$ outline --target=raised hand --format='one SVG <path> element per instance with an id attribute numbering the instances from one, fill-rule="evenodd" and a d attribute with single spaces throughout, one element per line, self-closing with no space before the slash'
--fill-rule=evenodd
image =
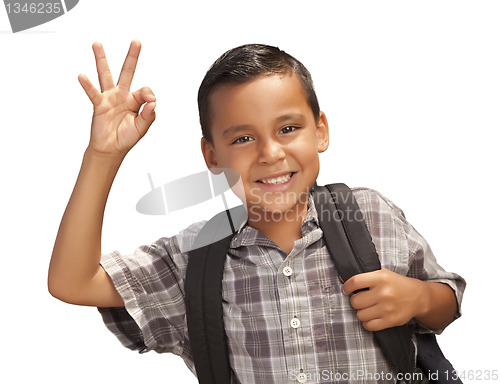
<path id="1" fill-rule="evenodd" d="M 131 44 L 120 74 L 117 85 L 115 85 L 107 62 L 103 47 L 100 43 L 94 43 L 92 47 L 94 52 L 101 92 L 96 89 L 85 75 L 79 75 L 78 80 L 94 106 L 89 149 L 96 154 L 125 156 L 128 151 L 145 135 L 155 118 L 156 98 L 150 88 L 144 87 L 133 93 L 129 91 L 136 67 L 141 47 L 140 41 L 134 40 Z M 143 110 L 139 113 L 142 105 L 144 105 Z"/>

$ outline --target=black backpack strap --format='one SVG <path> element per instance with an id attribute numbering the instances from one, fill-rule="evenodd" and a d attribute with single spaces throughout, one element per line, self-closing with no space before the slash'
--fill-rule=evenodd
<path id="1" fill-rule="evenodd" d="M 198 235 L 193 246 L 193 250 L 189 251 L 189 260 L 186 273 L 185 285 L 185 298 L 188 333 L 197 375 L 199 382 L 203 384 L 229 384 L 231 375 L 226 338 L 223 320 L 222 297 L 222 284 L 225 260 L 234 232 L 246 219 L 246 212 L 243 205 L 230 210 L 224 211 L 217 215 L 205 224 Z"/>
<path id="2" fill-rule="evenodd" d="M 324 238 L 328 249 L 341 278 L 344 282 L 356 274 L 378 270 L 381 268 L 379 258 L 363 217 L 355 198 L 350 189 L 344 184 L 331 184 L 324 187 L 315 187 L 313 196 Z M 374 336 L 388 361 L 401 373 L 415 372 L 415 349 L 411 337 L 409 326 L 405 325 L 374 332 Z"/>
<path id="3" fill-rule="evenodd" d="M 203 384 L 230 383 L 230 369 L 222 313 L 222 277 L 226 255 L 232 236 L 231 235 L 215 243 L 190 251 L 185 283 L 185 296 L 187 321 L 189 338 L 197 375 L 199 382 Z"/>

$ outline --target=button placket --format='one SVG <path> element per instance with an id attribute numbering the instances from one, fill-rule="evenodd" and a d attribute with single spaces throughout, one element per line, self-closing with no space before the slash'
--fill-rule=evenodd
<path id="1" fill-rule="evenodd" d="M 306 366 L 310 363 L 307 360 L 307 348 L 311 348 L 310 343 L 308 325 L 308 318 L 302 319 L 302 308 L 306 308 L 307 299 L 303 280 L 304 262 L 303 258 L 304 244 L 300 244 L 296 243 L 294 248 L 281 264 L 281 268 L 278 273 L 278 281 L 280 281 L 280 291 L 283 290 L 286 294 L 287 300 L 281 302 L 283 311 L 282 313 L 283 325 L 289 324 L 288 332 L 284 332 L 285 340 L 285 353 L 290 355 L 297 354 L 291 365 L 298 368 Z M 295 382 L 302 383 L 308 382 L 308 376 L 301 368 L 298 374 L 295 370 Z"/>

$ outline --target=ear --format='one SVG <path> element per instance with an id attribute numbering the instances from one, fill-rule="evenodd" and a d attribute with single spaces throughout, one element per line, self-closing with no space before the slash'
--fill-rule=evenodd
<path id="1" fill-rule="evenodd" d="M 201 148 L 202 152 L 207 168 L 212 171 L 212 172 L 217 174 L 221 172 L 214 172 L 211 170 L 219 168 L 219 165 L 216 156 L 215 148 L 213 144 L 210 141 L 203 137 L 201 140 Z"/>
<path id="2" fill-rule="evenodd" d="M 317 137 L 318 153 L 325 152 L 329 145 L 329 131 L 328 122 L 326 116 L 324 112 L 320 112 L 317 124 L 317 129 L 316 131 Z"/>

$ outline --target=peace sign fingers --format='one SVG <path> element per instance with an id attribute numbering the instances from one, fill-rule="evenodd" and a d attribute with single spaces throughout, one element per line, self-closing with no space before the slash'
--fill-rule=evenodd
<path id="1" fill-rule="evenodd" d="M 132 81 L 137 64 L 139 55 L 141 48 L 141 44 L 137 39 L 131 42 L 129 50 L 126 58 L 123 65 L 117 85 L 121 88 L 125 88 L 127 91 L 130 90 L 130 86 Z"/>
<path id="2" fill-rule="evenodd" d="M 113 79 L 107 62 L 103 46 L 100 43 L 96 42 L 91 46 L 94 52 L 99 81 L 101 88 L 101 92 L 104 92 L 114 87 Z"/>
<path id="3" fill-rule="evenodd" d="M 114 85 L 102 45 L 98 42 L 92 45 L 95 56 L 101 92 L 97 89 L 85 75 L 81 74 L 78 79 L 94 107 L 94 112 L 92 120 L 90 144 L 95 152 L 110 154 L 126 154 L 145 134 L 155 119 L 156 98 L 150 88 L 144 87 L 135 93 L 130 93 L 130 87 L 135 71 L 141 46 L 140 42 L 136 40 L 131 42 L 117 85 Z M 139 112 L 143 105 L 141 113 Z"/>

